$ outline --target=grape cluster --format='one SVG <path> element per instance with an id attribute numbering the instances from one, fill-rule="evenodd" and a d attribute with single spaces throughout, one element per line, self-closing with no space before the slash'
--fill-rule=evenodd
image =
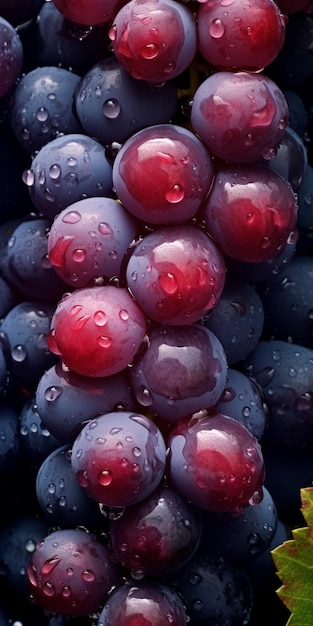
<path id="1" fill-rule="evenodd" d="M 313 27 L 312 0 L 75 0 L 0 2 L 0 148 L 1 152 L 0 287 L 0 480 L 4 509 L 0 525 L 0 625 L 18 626 L 262 626 L 266 623 L 284 626 L 289 616 L 279 601 L 271 549 L 286 539 L 299 519 L 299 487 L 312 483 L 313 413 L 313 301 L 312 278 L 313 180 L 311 98 Z"/>

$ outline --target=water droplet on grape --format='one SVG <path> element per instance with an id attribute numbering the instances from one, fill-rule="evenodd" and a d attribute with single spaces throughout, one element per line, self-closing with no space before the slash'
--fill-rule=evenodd
<path id="1" fill-rule="evenodd" d="M 100 222 L 98 226 L 98 229 L 101 234 L 106 235 L 112 235 L 112 229 L 110 225 L 106 223 L 102 222 Z"/>
<path id="2" fill-rule="evenodd" d="M 34 172 L 30 169 L 23 171 L 22 178 L 23 182 L 29 187 L 31 187 L 34 185 L 35 181 L 35 176 Z"/>
<path id="3" fill-rule="evenodd" d="M 165 197 L 167 201 L 173 204 L 180 202 L 183 200 L 185 193 L 184 189 L 179 183 L 175 184 L 165 193 Z"/>
<path id="4" fill-rule="evenodd" d="M 112 338 L 108 336 L 100 336 L 97 338 L 97 342 L 100 347 L 105 348 L 109 348 L 112 344 Z"/>
<path id="5" fill-rule="evenodd" d="M 107 316 L 105 312 L 100 310 L 94 313 L 94 317 L 93 318 L 96 325 L 101 327 L 105 325 L 107 322 Z"/>
<path id="6" fill-rule="evenodd" d="M 213 20 L 209 26 L 209 32 L 212 38 L 216 39 L 220 39 L 224 34 L 226 29 L 225 30 L 225 26 L 223 22 L 220 18 L 217 18 Z"/>
<path id="7" fill-rule="evenodd" d="M 118 117 L 120 113 L 121 109 L 121 108 L 120 104 L 118 100 L 114 98 L 110 98 L 105 101 L 103 105 L 103 114 L 109 119 L 114 119 Z"/>
<path id="8" fill-rule="evenodd" d="M 40 107 L 37 112 L 36 115 L 37 120 L 40 122 L 46 122 L 48 119 L 49 115 L 48 111 L 44 107 Z"/>
<path id="9" fill-rule="evenodd" d="M 20 363 L 24 361 L 27 357 L 27 353 L 26 349 L 23 345 L 19 344 L 15 346 L 14 346 L 11 353 L 12 359 L 16 362 Z"/>
<path id="10" fill-rule="evenodd" d="M 63 586 L 61 593 L 64 598 L 68 598 L 72 595 L 72 591 L 70 587 L 68 586 Z"/>
<path id="11" fill-rule="evenodd" d="M 178 284 L 176 278 L 172 273 L 168 272 L 168 273 L 161 274 L 158 278 L 158 281 L 160 286 L 164 292 L 170 295 L 176 293 L 178 288 Z"/>
<path id="12" fill-rule="evenodd" d="M 49 173 L 50 177 L 52 180 L 56 180 L 60 177 L 61 173 L 61 169 L 59 165 L 57 164 L 53 164 L 49 169 Z"/>
<path id="13" fill-rule="evenodd" d="M 46 560 L 41 569 L 41 573 L 45 576 L 50 574 L 60 562 L 60 558 L 57 556 L 55 556 L 50 559 Z"/>
<path id="14" fill-rule="evenodd" d="M 160 49 L 159 45 L 155 43 L 151 43 L 145 45 L 140 48 L 140 53 L 143 58 L 148 60 L 149 59 L 153 59 L 157 57 L 159 53 Z"/>
<path id="15" fill-rule="evenodd" d="M 86 251 L 82 249 L 77 249 L 72 252 L 72 257 L 74 261 L 78 263 L 82 263 L 86 258 Z"/>
<path id="16" fill-rule="evenodd" d="M 45 391 L 44 395 L 45 399 L 48 403 L 52 403 L 56 401 L 61 395 L 63 393 L 63 389 L 61 387 L 57 386 L 49 386 Z"/>
<path id="17" fill-rule="evenodd" d="M 70 157 L 67 159 L 67 163 L 69 167 L 74 167 L 77 163 L 77 159 L 74 157 Z"/>
<path id="18" fill-rule="evenodd" d="M 86 569 L 81 572 L 81 577 L 84 581 L 89 582 L 93 582 L 95 579 L 96 578 L 95 574 L 92 570 Z"/>
<path id="19" fill-rule="evenodd" d="M 100 471 L 98 474 L 97 479 L 100 485 L 104 486 L 104 487 L 108 486 L 112 483 L 113 477 L 112 472 L 108 469 L 107 469 Z"/>

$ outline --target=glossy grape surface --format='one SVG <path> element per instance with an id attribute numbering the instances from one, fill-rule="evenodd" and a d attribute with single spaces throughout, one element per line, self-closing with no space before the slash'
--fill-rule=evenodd
<path id="1" fill-rule="evenodd" d="M 143 356 L 132 366 L 130 373 L 131 386 L 137 400 L 142 406 L 146 407 L 162 420 L 169 422 L 175 422 L 181 418 L 205 407 L 212 407 L 221 396 L 226 382 L 227 368 L 227 363 L 224 351 L 220 342 L 211 331 L 200 325 L 194 325 L 177 327 L 173 326 L 161 326 L 151 331 L 149 345 Z"/>
<path id="2" fill-rule="evenodd" d="M 104 283 L 113 278 L 120 278 L 122 265 L 129 246 L 135 238 L 138 228 L 137 222 L 125 209 L 122 204 L 111 198 L 103 197 L 87 198 L 70 205 L 55 217 L 48 234 L 48 252 L 49 260 L 58 275 L 62 278 L 64 282 L 76 288 L 80 288 L 91 285 L 101 278 Z"/>
<path id="3" fill-rule="evenodd" d="M 271 0 L 234 0 L 225 4 L 225 0 L 219 0 L 215 2 L 210 1 L 199 5 L 197 12 L 198 24 L 198 48 L 202 55 L 215 69 L 261 71 L 274 60 L 282 48 L 285 36 L 285 20 L 275 3 Z"/>
<path id="4" fill-rule="evenodd" d="M 259 502 L 262 498 L 262 485 L 264 477 L 264 463 L 260 446 L 257 441 L 243 425 L 229 417 L 220 414 L 210 415 L 203 411 L 203 416 L 192 418 L 187 418 L 176 425 L 169 437 L 170 454 L 169 465 L 169 473 L 171 482 L 176 489 L 195 505 L 206 510 L 220 512 L 231 512 L 240 509 L 249 502 Z"/>
<path id="5" fill-rule="evenodd" d="M 183 127 L 171 124 L 164 125 L 160 124 L 143 130 L 129 138 L 118 153 L 113 165 L 113 185 L 119 198 L 130 212 L 145 223 L 157 225 L 186 222 L 193 217 L 210 188 L 213 178 L 213 163 L 210 155 L 197 137 L 191 132 Z"/>
<path id="6" fill-rule="evenodd" d="M 261 440 L 267 423 L 267 408 L 265 404 L 262 392 L 254 379 L 247 376 L 238 370 L 228 367 L 227 372 L 227 377 L 224 390 L 216 405 L 217 411 L 234 419 L 242 423 L 252 434 L 256 439 Z"/>
<path id="7" fill-rule="evenodd" d="M 37 546 L 31 557 L 27 570 L 31 593 L 34 602 L 38 603 L 45 610 L 65 615 L 84 615 L 98 610 L 105 600 L 111 588 L 117 581 L 117 571 L 107 547 L 99 542 L 91 533 L 72 528 L 54 531 L 45 537 Z"/>
<path id="8" fill-rule="evenodd" d="M 69 369 L 83 376 L 101 377 L 115 374 L 127 367 L 137 353 L 146 334 L 147 322 L 145 317 L 126 289 L 110 286 L 79 289 L 70 294 L 66 294 L 55 310 L 51 324 L 51 330 L 47 338 L 49 349 L 55 354 L 59 356 Z"/>
<path id="9" fill-rule="evenodd" d="M 31 162 L 31 167 L 25 171 L 23 178 L 29 189 L 31 199 L 38 211 L 51 220 L 61 211 L 71 204 L 85 197 L 102 196 L 110 195 L 112 190 L 112 169 L 107 159 L 102 145 L 92 138 L 86 135 L 73 133 L 55 138 L 42 147 Z"/>
<path id="10" fill-rule="evenodd" d="M 45 371 L 38 383 L 36 391 L 36 406 L 43 424 L 60 442 L 71 444 L 83 425 L 98 414 L 120 409 L 129 410 L 135 409 L 135 401 L 131 393 L 127 376 L 125 371 L 110 376 L 94 378 L 80 375 L 70 370 L 59 361 L 55 366 Z"/>
<path id="11" fill-rule="evenodd" d="M 193 14 L 188 7 L 173 0 L 129 0 L 115 15 L 109 34 L 115 55 L 131 76 L 137 79 L 145 80 L 152 83 L 162 83 L 179 75 L 187 68 L 195 56 L 197 45 L 196 22 Z"/>
<path id="12" fill-rule="evenodd" d="M 121 411 L 103 414 L 87 423 L 73 443 L 71 460 L 73 469 L 79 484 L 88 495 L 100 503 L 110 507 L 123 507 L 137 503 L 149 496 L 156 488 L 162 479 L 165 469 L 166 449 L 163 437 L 154 422 L 144 415 L 125 411 Z"/>
<path id="13" fill-rule="evenodd" d="M 101 611 L 97 622 L 97 626 L 111 626 L 114 622 L 122 626 L 168 626 L 169 622 L 173 626 L 186 626 L 187 620 L 183 603 L 181 598 L 171 587 L 162 583 L 146 581 L 138 581 L 126 582 L 112 592 Z"/>
<path id="14" fill-rule="evenodd" d="M 222 292 L 225 279 L 225 263 L 222 254 L 211 238 L 197 226 L 184 224 L 159 228 L 142 238 L 134 249 L 127 264 L 126 273 L 127 283 L 137 302 L 146 315 L 156 322 L 177 325 L 191 324 L 199 320 L 206 312 L 214 307 Z"/>
<path id="15" fill-rule="evenodd" d="M 80 79 L 78 75 L 62 68 L 50 67 L 40 67 L 25 74 L 20 80 L 14 92 L 14 99 L 10 119 L 13 132 L 23 148 L 32 153 L 39 149 L 49 141 L 55 138 L 60 134 L 78 133 L 83 130 L 73 108 L 74 94 Z"/>
<path id="16" fill-rule="evenodd" d="M 94 137 L 103 144 L 109 144 L 114 141 L 123 142 L 131 135 L 143 128 L 155 124 L 167 123 L 174 116 L 177 105 L 177 94 L 175 80 L 170 80 L 161 85 L 154 85 L 144 81 L 139 81 L 129 74 L 115 56 L 109 56 L 91 67 L 84 75 L 76 92 L 75 103 L 77 114 L 86 133 Z"/>
<path id="17" fill-rule="evenodd" d="M 7 94 L 19 76 L 22 70 L 23 60 L 23 48 L 21 40 L 16 30 L 7 20 L 0 16 L 0 98 Z"/>
<path id="18" fill-rule="evenodd" d="M 110 522 L 110 535 L 114 552 L 119 562 L 129 570 L 135 579 L 139 579 L 145 576 L 162 576 L 180 568 L 192 557 L 198 548 L 202 532 L 202 515 L 197 509 L 191 506 L 186 499 L 168 486 L 161 486 L 146 499 L 134 506 L 128 507 L 120 518 Z"/>
<path id="19" fill-rule="evenodd" d="M 68 0 L 53 0 L 53 3 L 66 19 L 80 25 L 92 26 L 108 22 L 112 19 L 119 5 L 118 0 L 110 0 L 109 2 L 106 0 L 81 0 L 72 2 L 68 2 Z"/>
<path id="20" fill-rule="evenodd" d="M 204 203 L 199 213 L 199 219 L 203 221 L 207 232 L 214 238 L 224 254 L 241 261 L 256 263 L 268 260 L 279 254 L 286 245 L 290 234 L 296 226 L 297 210 L 296 198 L 290 185 L 278 174 L 260 166 L 249 164 L 222 168 L 218 172 L 211 192 Z"/>
<path id="21" fill-rule="evenodd" d="M 212 74 L 200 84 L 195 92 L 191 112 L 191 122 L 193 129 L 200 137 L 211 152 L 223 160 L 240 163 L 256 161 L 261 158 L 271 158 L 275 154 L 288 122 L 288 108 L 286 100 L 282 92 L 276 84 L 264 74 L 259 74 L 248 72 L 237 72 L 221 71 Z"/>

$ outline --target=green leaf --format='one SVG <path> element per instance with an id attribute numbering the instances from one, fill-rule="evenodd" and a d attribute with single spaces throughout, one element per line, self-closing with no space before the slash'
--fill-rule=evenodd
<path id="1" fill-rule="evenodd" d="M 292 534 L 292 538 L 274 549 L 271 554 L 276 567 L 278 576 L 283 584 L 277 591 L 279 597 L 289 610 L 291 614 L 286 626 L 313 626 L 313 487 L 300 489 L 301 503 L 301 510 L 307 526 L 293 530 Z"/>

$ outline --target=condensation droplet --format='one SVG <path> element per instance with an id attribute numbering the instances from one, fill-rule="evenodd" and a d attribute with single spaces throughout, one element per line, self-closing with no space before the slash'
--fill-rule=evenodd
<path id="1" fill-rule="evenodd" d="M 225 30 L 225 26 L 223 22 L 220 18 L 217 18 L 213 20 L 209 26 L 209 32 L 212 38 L 217 39 L 221 38 L 224 34 L 226 29 Z"/>
<path id="2" fill-rule="evenodd" d="M 145 45 L 140 48 L 140 52 L 141 56 L 145 59 L 153 59 L 157 57 L 159 53 L 160 49 L 159 45 L 155 43 L 151 43 Z"/>
<path id="3" fill-rule="evenodd" d="M 37 112 L 36 115 L 37 120 L 40 122 L 46 122 L 48 119 L 49 115 L 48 111 L 44 107 L 40 107 Z"/>
<path id="4" fill-rule="evenodd" d="M 107 317 L 105 312 L 100 310 L 94 313 L 94 318 L 93 316 L 94 321 L 97 326 L 102 327 L 107 323 Z"/>
<path id="5" fill-rule="evenodd" d="M 29 187 L 31 187 L 34 185 L 35 181 L 35 176 L 34 172 L 30 169 L 23 171 L 22 178 L 23 182 Z"/>
<path id="6" fill-rule="evenodd" d="M 101 234 L 106 235 L 111 235 L 113 231 L 112 230 L 111 226 L 107 223 L 103 222 L 100 222 L 98 226 L 98 229 Z"/>
<path id="7" fill-rule="evenodd" d="M 24 361 L 27 357 L 27 353 L 26 349 L 23 345 L 19 344 L 19 345 L 14 346 L 11 353 L 12 359 L 16 362 L 20 363 Z"/>
<path id="8" fill-rule="evenodd" d="M 114 98 L 109 98 L 111 99 L 106 100 L 103 105 L 103 113 L 107 119 L 114 119 L 118 117 L 120 113 L 121 109 L 121 108 L 120 104 L 118 100 Z"/>
<path id="9" fill-rule="evenodd" d="M 82 263 L 86 258 L 87 255 L 85 250 L 81 249 L 77 249 L 72 252 L 72 257 L 74 261 L 78 263 Z"/>
<path id="10" fill-rule="evenodd" d="M 110 485 L 112 481 L 113 477 L 112 472 L 108 469 L 106 469 L 99 472 L 97 478 L 99 484 L 105 487 Z"/>
<path id="11" fill-rule="evenodd" d="M 180 202 L 183 200 L 185 194 L 184 189 L 180 184 L 174 184 L 165 194 L 165 199 L 169 202 L 173 204 Z"/>
<path id="12" fill-rule="evenodd" d="M 109 348 L 112 344 L 112 338 L 108 336 L 104 336 L 102 335 L 97 338 L 97 342 L 100 347 L 105 348 Z"/>
<path id="13" fill-rule="evenodd" d="M 61 169 L 59 165 L 57 164 L 53 164 L 49 169 L 49 173 L 50 177 L 52 180 L 56 180 L 60 177 L 61 173 Z"/>

